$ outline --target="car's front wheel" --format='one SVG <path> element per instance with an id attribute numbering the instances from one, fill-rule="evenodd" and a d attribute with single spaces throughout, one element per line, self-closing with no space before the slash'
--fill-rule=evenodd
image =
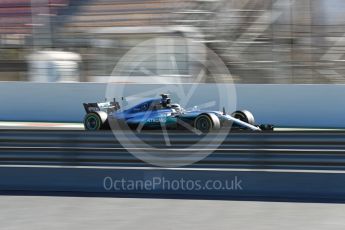
<path id="1" fill-rule="evenodd" d="M 220 127 L 220 123 L 218 117 L 212 114 L 208 115 L 209 114 L 201 114 L 195 119 L 194 123 L 194 127 L 198 130 L 204 133 L 207 133 L 214 129 L 219 129 Z"/>
<path id="2" fill-rule="evenodd" d="M 209 132 L 212 128 L 212 122 L 210 118 L 206 115 L 202 115 L 198 117 L 197 117 L 195 121 L 195 128 L 200 131 L 203 132 Z"/>
<path id="3" fill-rule="evenodd" d="M 243 110 L 239 111 L 236 111 L 231 114 L 231 116 L 242 121 L 252 125 L 255 125 L 255 120 L 253 114 L 247 110 Z"/>

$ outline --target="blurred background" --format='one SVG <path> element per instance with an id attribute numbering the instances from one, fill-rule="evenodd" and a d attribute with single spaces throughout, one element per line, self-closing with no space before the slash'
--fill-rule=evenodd
<path id="1" fill-rule="evenodd" d="M 291 84 L 310 83 L 314 84 L 327 83 L 345 83 L 345 24 L 345 1 L 339 0 L 173 0 L 0 0 L 0 81 L 76 82 L 105 82 L 116 64 L 130 49 L 149 39 L 159 37 L 183 37 L 206 46 L 217 54 L 226 65 L 235 83 L 256 83 Z M 189 61 L 183 58 L 183 49 L 173 49 L 179 54 L 175 61 L 177 65 L 160 65 L 160 73 L 171 73 L 171 68 L 179 69 L 178 74 L 186 75 L 184 67 L 189 65 Z M 146 64 L 152 73 L 157 73 L 157 66 Z M 130 75 L 141 75 L 129 70 Z M 172 60 L 159 60 L 167 63 Z"/>

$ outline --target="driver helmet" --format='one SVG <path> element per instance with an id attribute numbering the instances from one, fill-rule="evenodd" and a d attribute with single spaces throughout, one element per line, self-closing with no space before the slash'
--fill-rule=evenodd
<path id="1" fill-rule="evenodd" d="M 171 104 L 171 108 L 176 110 L 177 112 L 181 112 L 181 106 L 178 104 Z"/>

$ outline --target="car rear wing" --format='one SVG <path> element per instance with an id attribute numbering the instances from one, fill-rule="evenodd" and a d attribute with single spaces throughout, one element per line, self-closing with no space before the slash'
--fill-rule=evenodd
<path id="1" fill-rule="evenodd" d="M 120 109 L 120 104 L 114 99 L 115 100 L 111 102 L 93 103 L 83 103 L 84 108 L 87 114 L 88 113 L 99 111 L 103 111 L 109 113 L 116 111 Z"/>

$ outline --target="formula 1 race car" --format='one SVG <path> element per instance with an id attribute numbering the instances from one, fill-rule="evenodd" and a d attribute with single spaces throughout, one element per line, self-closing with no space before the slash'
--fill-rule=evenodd
<path id="1" fill-rule="evenodd" d="M 222 112 L 218 111 L 207 111 L 195 110 L 187 111 L 178 104 L 171 104 L 171 100 L 168 96 L 168 94 L 161 94 L 161 98 L 156 98 L 148 99 L 128 109 L 122 110 L 120 109 L 120 105 L 115 99 L 111 102 L 95 103 L 84 103 L 83 105 L 86 112 L 87 113 L 84 119 L 84 125 L 85 129 L 90 131 L 110 129 L 110 122 L 115 121 L 124 124 L 133 129 L 140 127 L 142 129 L 158 129 L 163 127 L 167 129 L 193 129 L 203 133 L 209 132 L 213 130 L 218 130 L 224 127 L 228 127 L 245 130 L 259 131 L 266 130 L 273 130 L 273 125 L 255 125 L 254 116 L 248 110 L 236 111 L 230 115 L 226 114 L 225 109 Z"/>

